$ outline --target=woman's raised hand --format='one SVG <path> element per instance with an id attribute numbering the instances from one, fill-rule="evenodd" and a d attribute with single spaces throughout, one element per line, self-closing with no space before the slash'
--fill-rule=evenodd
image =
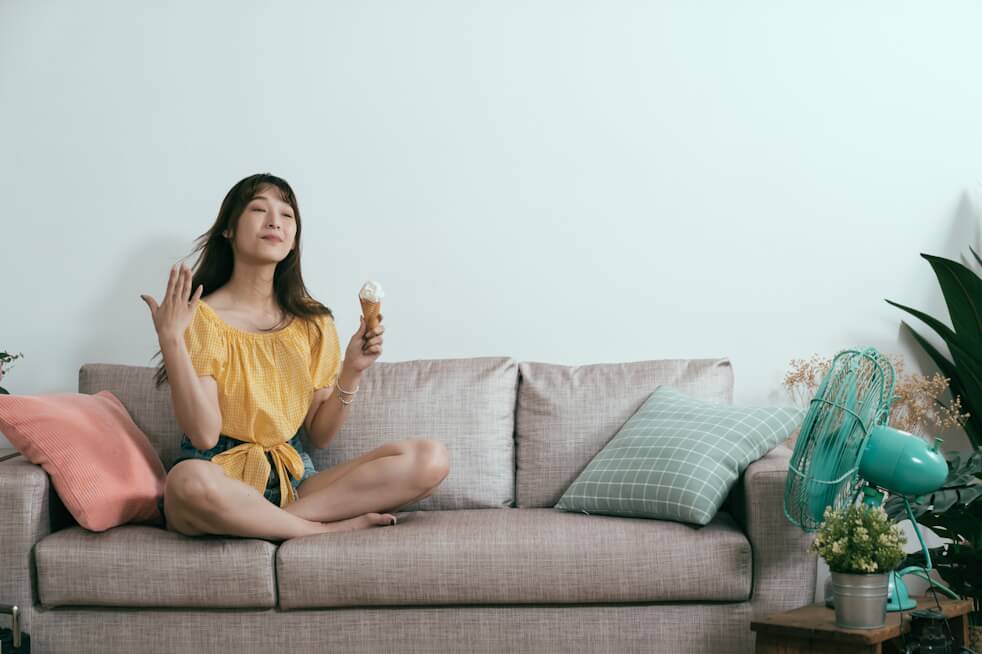
<path id="1" fill-rule="evenodd" d="M 183 338 L 185 332 L 191 321 L 204 287 L 200 284 L 190 298 L 192 275 L 190 270 L 184 263 L 172 267 L 170 273 L 163 301 L 159 306 L 152 296 L 141 294 L 141 298 L 147 303 L 150 309 L 155 329 L 160 340 L 166 339 Z"/>

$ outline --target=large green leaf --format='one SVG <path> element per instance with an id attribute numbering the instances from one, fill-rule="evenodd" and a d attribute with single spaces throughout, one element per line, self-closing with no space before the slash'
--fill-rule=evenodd
<path id="1" fill-rule="evenodd" d="M 930 512 L 923 515 L 918 519 L 919 523 L 932 529 L 939 537 L 957 542 L 966 542 L 977 550 L 982 550 L 982 502 L 973 502 L 966 504 L 957 504 L 942 512 Z"/>
<path id="2" fill-rule="evenodd" d="M 930 263 L 937 277 L 951 317 L 953 327 L 965 349 L 972 353 L 982 352 L 982 279 L 971 270 L 959 262 L 941 257 L 921 253 L 923 257 Z M 958 364 L 956 353 L 952 352 Z"/>
<path id="3" fill-rule="evenodd" d="M 915 339 L 928 354 L 948 380 L 951 393 L 960 397 L 963 409 L 971 414 L 964 428 L 976 450 L 982 447 L 982 382 L 976 374 L 973 379 L 972 370 L 963 370 L 957 367 L 916 331 L 906 323 L 902 322 L 905 328 L 909 329 Z"/>
<path id="4" fill-rule="evenodd" d="M 982 258 L 980 258 L 979 254 L 975 252 L 975 251 L 970 245 L 969 248 L 974 256 L 977 262 L 981 265 L 982 265 Z"/>
<path id="5" fill-rule="evenodd" d="M 982 361 L 976 357 L 982 354 L 982 349 L 975 351 L 961 339 L 959 335 L 954 332 L 943 323 L 931 316 L 923 312 L 892 301 L 885 300 L 890 304 L 910 313 L 924 322 L 935 330 L 943 338 L 956 362 L 945 373 L 946 377 L 958 376 L 960 385 L 963 389 L 962 398 L 963 403 L 977 405 L 982 404 Z M 918 338 L 919 343 L 927 343 L 922 339 Z M 912 328 L 915 336 L 919 336 Z"/>
<path id="6" fill-rule="evenodd" d="M 944 581 L 952 590 L 962 596 L 976 600 L 976 606 L 982 595 L 982 555 L 970 547 L 952 543 L 948 543 L 941 546 L 929 548 L 933 566 Z M 909 555 L 900 566 L 904 567 L 911 565 L 925 566 L 926 562 L 923 550 L 917 550 Z"/>

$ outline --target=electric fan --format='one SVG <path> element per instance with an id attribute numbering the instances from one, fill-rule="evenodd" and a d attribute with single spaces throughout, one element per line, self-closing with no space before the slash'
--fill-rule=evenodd
<path id="1" fill-rule="evenodd" d="M 931 559 L 906 497 L 924 495 L 941 487 L 947 478 L 948 466 L 938 449 L 942 441 L 937 437 L 931 447 L 918 437 L 887 425 L 893 399 L 895 372 L 891 363 L 872 347 L 862 351 L 846 350 L 836 355 L 806 413 L 790 462 L 784 497 L 784 513 L 791 522 L 807 532 L 814 532 L 823 520 L 826 507 L 840 509 L 855 503 L 862 493 L 864 505 L 877 506 L 883 503 L 884 491 L 903 497 L 907 514 L 925 555 L 926 566 L 911 566 L 890 573 L 887 611 L 907 610 L 916 606 L 916 601 L 910 598 L 902 577 L 916 573 L 954 599 L 959 596 L 926 574 L 931 568 Z"/>

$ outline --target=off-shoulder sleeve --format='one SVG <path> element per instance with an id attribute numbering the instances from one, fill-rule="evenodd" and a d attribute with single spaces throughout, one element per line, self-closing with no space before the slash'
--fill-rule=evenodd
<path id="1" fill-rule="evenodd" d="M 227 346 L 224 335 L 219 327 L 206 316 L 199 301 L 198 306 L 190 324 L 184 334 L 184 339 L 193 367 L 199 376 L 213 376 L 218 380 L 221 373 L 225 368 L 227 356 Z"/>
<path id="2" fill-rule="evenodd" d="M 317 315 L 311 326 L 310 357 L 311 375 L 314 390 L 333 385 L 340 371 L 341 361 L 340 344 L 334 321 L 329 315 Z"/>

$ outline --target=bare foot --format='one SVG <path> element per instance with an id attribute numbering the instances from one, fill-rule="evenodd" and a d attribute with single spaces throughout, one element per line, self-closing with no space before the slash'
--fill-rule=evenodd
<path id="1" fill-rule="evenodd" d="M 396 523 L 396 516 L 388 513 L 383 514 L 379 513 L 367 513 L 362 515 L 347 519 L 338 521 L 320 523 L 323 533 L 347 531 L 367 528 L 377 526 L 384 526 Z"/>

